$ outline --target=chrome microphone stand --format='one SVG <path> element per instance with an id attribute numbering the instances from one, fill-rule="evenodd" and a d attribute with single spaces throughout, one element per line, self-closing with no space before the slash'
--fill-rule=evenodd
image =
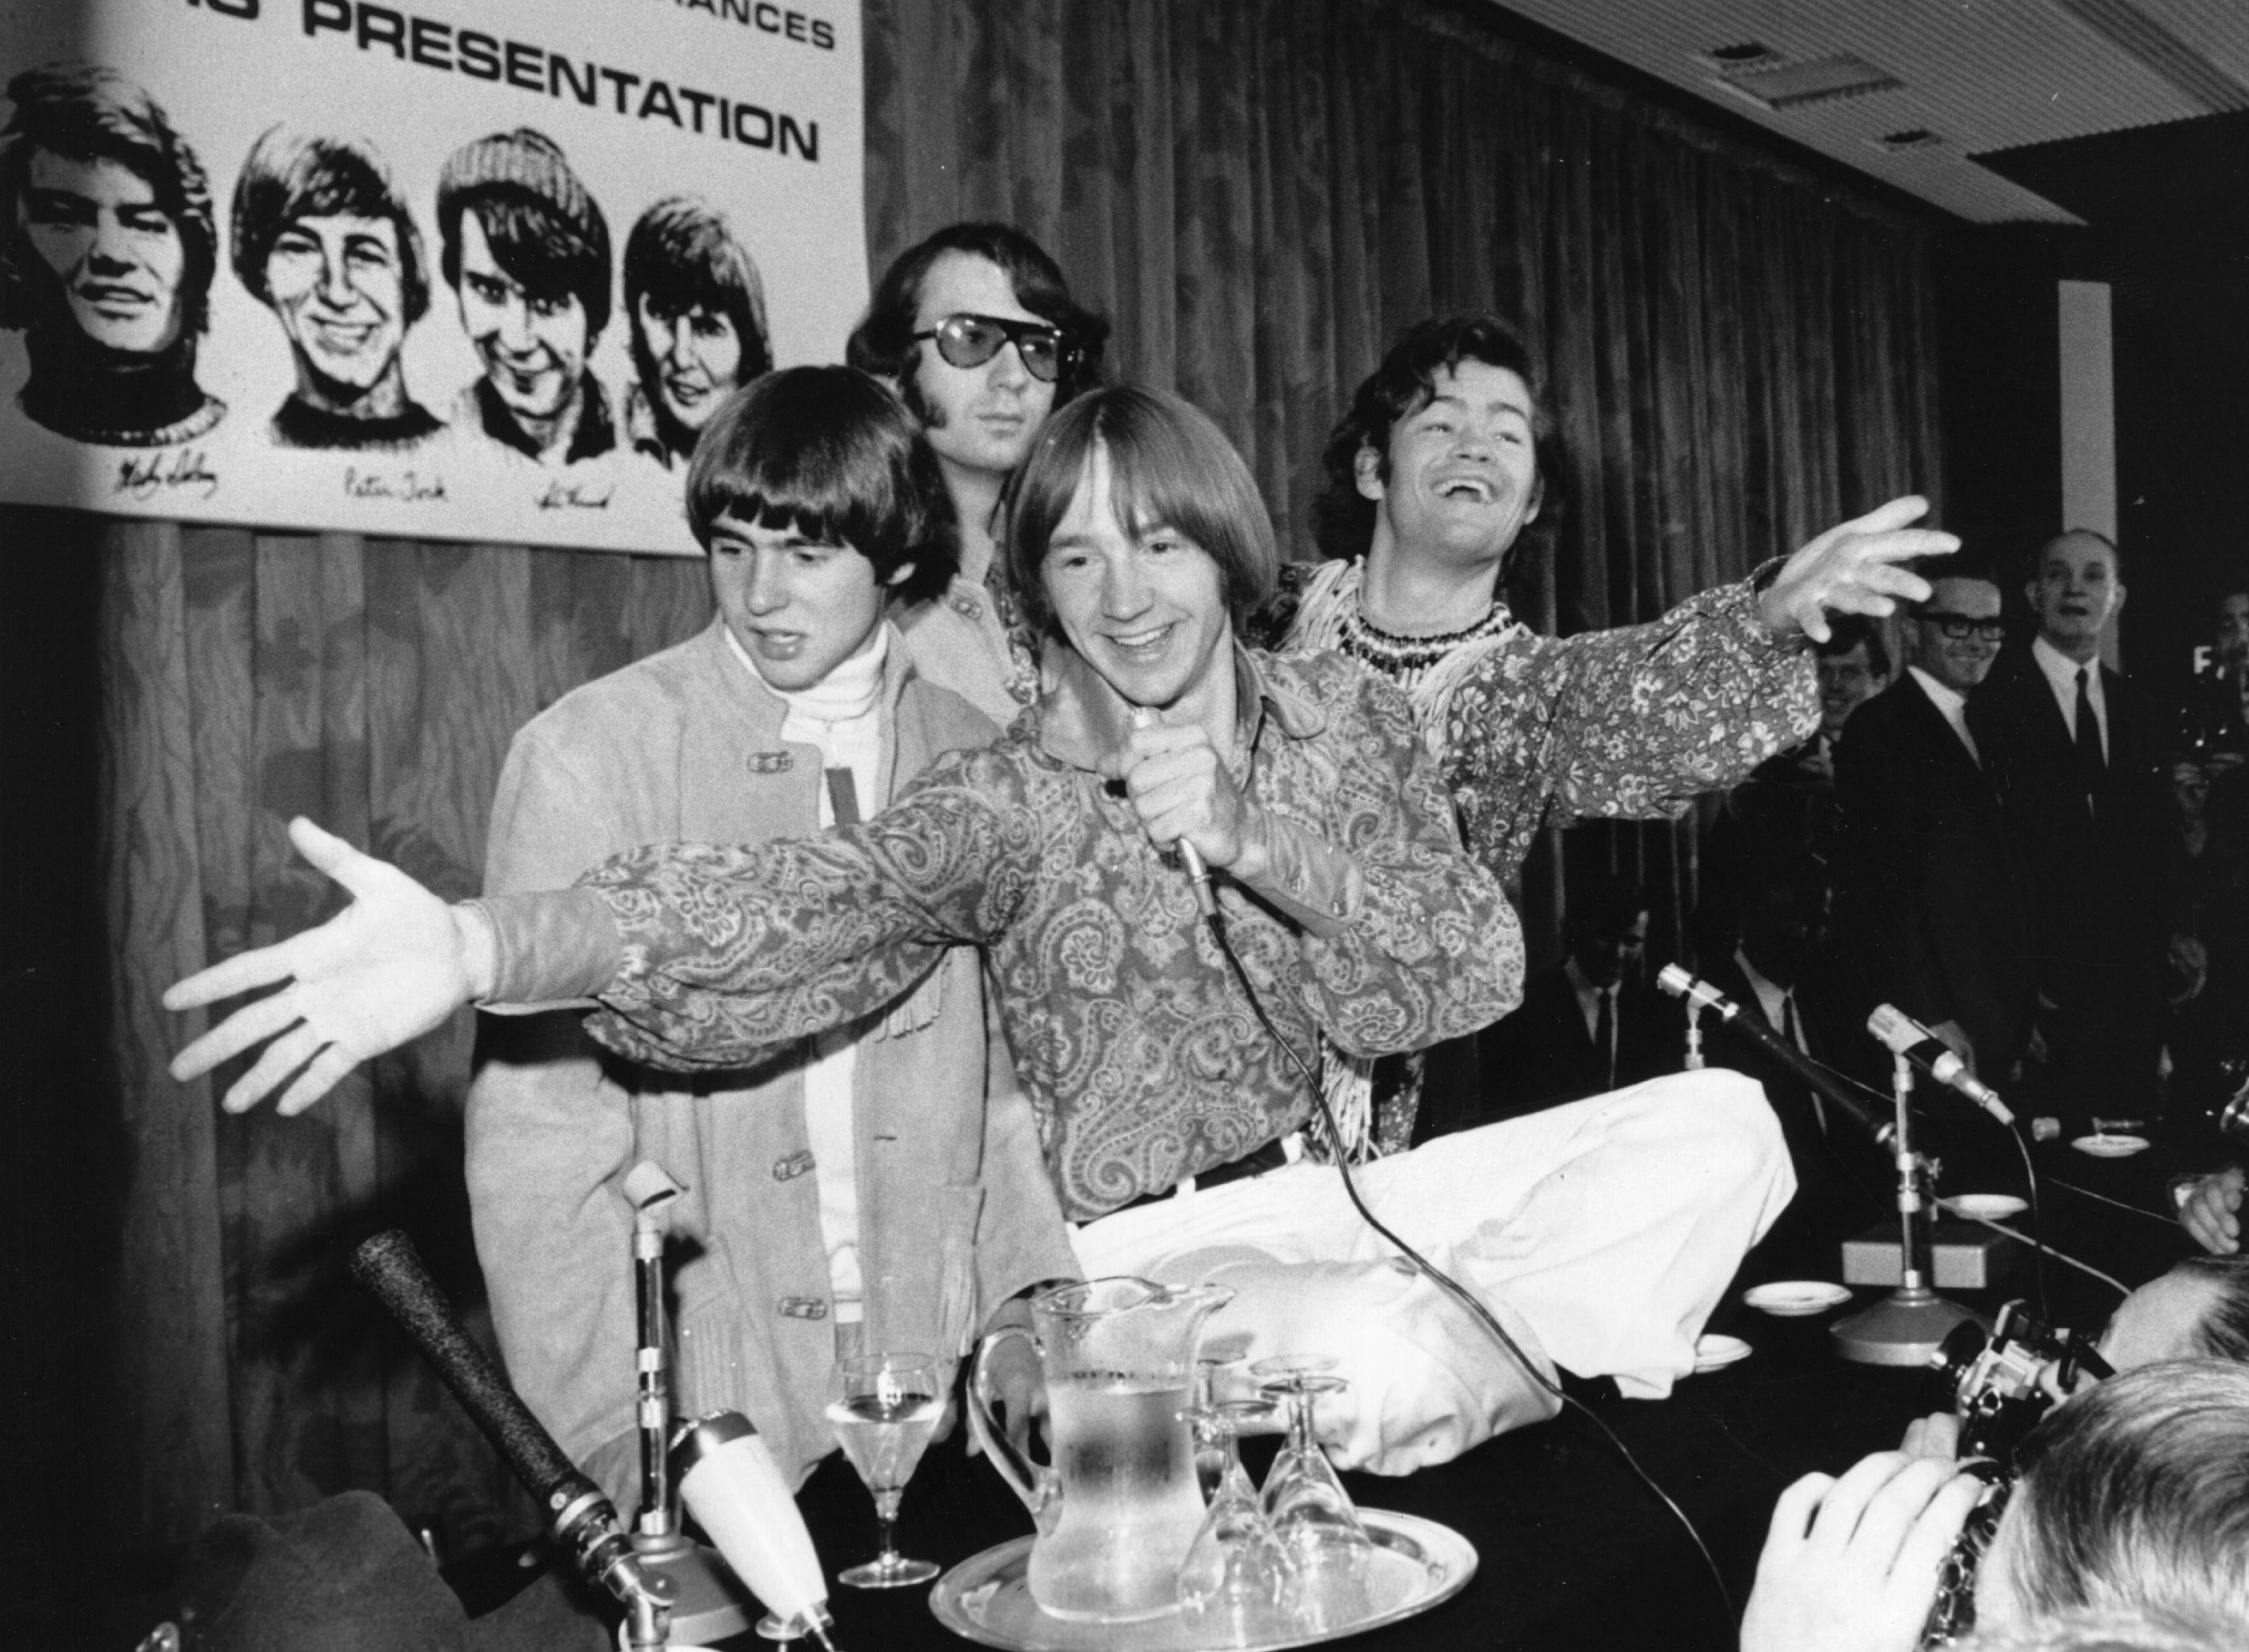
<path id="1" fill-rule="evenodd" d="M 1991 1330 L 1985 1316 L 1939 1297 L 1929 1285 L 1928 1203 L 1923 1189 L 1927 1162 L 1915 1150 L 1911 1137 L 1910 1101 L 1914 1081 L 1911 1066 L 1903 1054 L 1894 1054 L 1895 1118 L 1893 1144 L 1900 1180 L 1897 1204 L 1900 1216 L 1902 1277 L 1900 1285 L 1881 1301 L 1838 1321 L 1829 1328 L 1841 1357 L 1859 1363 L 1922 1368 L 1956 1326 L 1970 1320 Z"/>
<path id="2" fill-rule="evenodd" d="M 739 1635 L 750 1628 L 756 1609 L 722 1557 L 684 1535 L 675 1511 L 669 1455 L 671 1419 L 664 1253 L 665 1233 L 664 1210 L 686 1189 L 651 1161 L 643 1161 L 629 1171 L 623 1188 L 635 1210 L 633 1261 L 637 1308 L 636 1421 L 641 1443 L 643 1495 L 630 1544 L 645 1566 L 669 1579 L 673 1587 L 671 1634 L 683 1643 L 709 1643 Z"/>

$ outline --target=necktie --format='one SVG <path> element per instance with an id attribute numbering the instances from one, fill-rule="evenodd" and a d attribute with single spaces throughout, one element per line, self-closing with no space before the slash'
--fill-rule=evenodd
<path id="1" fill-rule="evenodd" d="M 1606 1075 L 1605 1090 L 1615 1089 L 1617 1078 L 1614 1044 L 1614 1026 L 1613 1011 L 1613 988 L 1599 989 L 1595 1041 L 1600 1062 Z"/>
<path id="2" fill-rule="evenodd" d="M 2076 673 L 2075 730 L 2075 746 L 2087 778 L 2088 792 L 2105 773 L 2106 765 L 2099 724 L 2089 696 L 2087 668 L 2080 667 Z"/>

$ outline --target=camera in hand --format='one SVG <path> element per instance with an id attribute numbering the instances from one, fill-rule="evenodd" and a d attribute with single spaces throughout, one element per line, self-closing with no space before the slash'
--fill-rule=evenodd
<path id="1" fill-rule="evenodd" d="M 1996 1532 L 2014 1479 L 2013 1463 L 2019 1445 L 2055 1401 L 2039 1377 L 2046 1367 L 2057 1367 L 2060 1391 L 2069 1391 L 2080 1368 L 2099 1378 L 2115 1374 L 2096 1349 L 2066 1327 L 2047 1327 L 2018 1299 L 2003 1305 L 1988 1337 L 1974 1321 L 1964 1322 L 1948 1335 L 1930 1362 L 1953 1387 L 1958 1431 L 1957 1455 L 1964 1470 L 1983 1480 L 1984 1489 L 1941 1569 L 1938 1589 L 1919 1643 L 1924 1649 L 1951 1647 L 1973 1628 L 1976 1571 Z"/>

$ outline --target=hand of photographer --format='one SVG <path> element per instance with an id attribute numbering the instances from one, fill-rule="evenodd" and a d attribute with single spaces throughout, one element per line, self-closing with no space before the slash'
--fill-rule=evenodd
<path id="1" fill-rule="evenodd" d="M 1740 1652 L 1913 1652 L 1935 1597 L 1941 1563 L 1954 1545 L 1980 1492 L 1982 1484 L 1946 1461 L 1888 1451 L 1867 1457 L 1840 1478 L 1814 1473 L 1785 1489 L 1776 1507 L 1742 1629 Z"/>

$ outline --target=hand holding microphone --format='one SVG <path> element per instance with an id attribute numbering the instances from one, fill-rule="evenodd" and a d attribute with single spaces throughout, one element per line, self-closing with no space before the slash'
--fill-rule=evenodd
<path id="1" fill-rule="evenodd" d="M 1227 868 L 1238 879 L 1254 875 L 1263 852 L 1254 809 L 1234 783 L 1206 730 L 1194 723 L 1164 724 L 1155 709 L 1139 705 L 1130 709 L 1133 728 L 1126 744 L 1102 762 L 1101 773 L 1122 783 L 1151 840 L 1174 847 L 1193 887 L 1198 907 L 1207 919 L 1220 915 L 1208 872 L 1210 863 Z"/>

